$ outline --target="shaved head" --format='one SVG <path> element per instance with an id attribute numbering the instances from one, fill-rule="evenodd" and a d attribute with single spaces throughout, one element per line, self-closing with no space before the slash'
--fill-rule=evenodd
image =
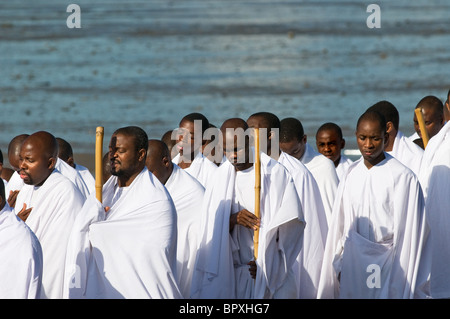
<path id="1" fill-rule="evenodd" d="M 56 164 L 58 153 L 58 143 L 53 135 L 45 131 L 40 131 L 31 135 L 24 140 L 21 147 L 19 159 L 19 174 L 25 184 L 39 186 L 43 184 L 53 171 Z"/>
<path id="2" fill-rule="evenodd" d="M 150 139 L 148 142 L 148 146 L 146 162 L 147 169 L 155 175 L 159 179 L 161 183 L 165 184 L 171 174 L 173 170 L 173 164 L 171 160 L 170 152 L 168 146 L 161 140 L 154 139 Z"/>
<path id="3" fill-rule="evenodd" d="M 24 140 L 28 137 L 29 137 L 29 134 L 20 134 L 22 135 L 15 136 L 10 142 L 8 146 L 8 160 L 11 166 L 15 171 L 19 171 L 19 159 L 20 149 Z"/>

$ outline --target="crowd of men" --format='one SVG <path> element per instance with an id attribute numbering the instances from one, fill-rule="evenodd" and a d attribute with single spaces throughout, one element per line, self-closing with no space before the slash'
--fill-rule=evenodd
<path id="1" fill-rule="evenodd" d="M 201 113 L 189 113 L 180 120 L 178 129 L 168 131 L 159 139 L 150 139 L 142 128 L 136 126 L 118 127 L 109 140 L 109 151 L 104 157 L 104 174 L 101 201 L 96 197 L 94 178 L 87 168 L 75 162 L 70 143 L 45 131 L 15 136 L 9 144 L 7 153 L 11 169 L 4 167 L 0 181 L 0 298 L 74 298 L 249 299 L 384 298 L 450 298 L 450 230 L 450 90 L 444 103 L 435 96 L 426 96 L 416 104 L 423 116 L 426 133 L 420 130 L 418 118 L 414 112 L 415 135 L 407 137 L 400 130 L 398 109 L 389 101 L 381 101 L 364 110 L 355 125 L 355 136 L 361 157 L 354 162 L 344 155 L 345 142 L 340 126 L 329 121 L 318 128 L 313 146 L 307 139 L 300 120 L 293 117 L 280 119 L 272 112 L 253 113 L 247 119 L 227 118 L 217 128 Z"/>

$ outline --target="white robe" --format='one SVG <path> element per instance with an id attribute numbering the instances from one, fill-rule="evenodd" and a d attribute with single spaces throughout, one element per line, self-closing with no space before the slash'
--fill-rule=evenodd
<path id="1" fill-rule="evenodd" d="M 237 297 L 236 290 L 240 289 L 240 295 L 244 288 L 248 298 L 296 298 L 297 294 L 295 281 L 293 277 L 292 267 L 302 247 L 304 223 L 301 205 L 292 178 L 283 166 L 262 152 L 261 157 L 261 225 L 259 233 L 259 246 L 257 260 L 257 273 L 255 281 L 251 277 L 247 267 L 243 270 L 239 270 L 241 265 L 237 264 L 235 269 L 234 262 L 238 253 L 243 265 L 249 261 L 241 258 L 252 258 L 253 244 L 248 242 L 248 230 L 237 224 L 232 232 L 241 232 L 231 236 L 229 230 L 230 215 L 237 212 L 232 211 L 235 188 L 236 171 L 229 161 L 224 162 L 219 168 L 216 175 L 215 182 L 205 193 L 204 205 L 202 209 L 202 222 L 203 236 L 199 250 L 192 285 L 193 298 L 233 298 Z M 241 207 L 248 203 L 254 203 L 254 189 L 251 196 L 244 196 L 244 202 L 240 202 Z M 247 183 L 247 186 L 254 183 L 254 173 L 249 175 L 253 180 Z M 235 241 L 239 235 L 245 236 L 242 241 Z M 239 281 L 238 286 L 234 280 L 238 275 Z"/>
<path id="2" fill-rule="evenodd" d="M 302 163 L 297 159 L 282 151 L 278 160 L 289 172 L 292 176 L 301 204 L 306 224 L 304 232 L 303 246 L 299 255 L 294 265 L 294 271 L 299 289 L 298 299 L 315 299 L 317 296 L 317 290 L 320 277 L 320 273 L 328 228 L 327 219 L 317 183 L 312 175 Z"/>
<path id="3" fill-rule="evenodd" d="M 174 203 L 177 214 L 177 277 L 181 293 L 185 299 L 190 297 L 190 290 L 195 261 L 198 247 L 201 236 L 201 227 L 200 229 L 201 216 L 199 208 L 202 205 L 204 193 L 204 187 L 194 178 L 177 165 L 173 163 L 173 171 L 165 185 Z"/>
<path id="4" fill-rule="evenodd" d="M 393 156 L 403 164 L 414 172 L 414 174 L 418 175 L 420 169 L 423 153 L 423 149 L 419 146 L 413 142 L 400 131 L 398 131 L 394 142 L 392 151 L 388 152 L 387 153 Z"/>
<path id="5" fill-rule="evenodd" d="M 58 158 L 56 163 L 55 168 L 59 171 L 71 181 L 73 182 L 80 191 L 86 199 L 89 194 L 89 190 L 86 184 L 81 176 L 76 169 L 75 169 L 65 162 L 59 158 Z"/>
<path id="6" fill-rule="evenodd" d="M 91 193 L 95 193 L 95 180 L 93 176 L 88 169 L 88 168 L 79 164 L 75 164 L 75 168 L 77 172 L 78 172 L 85 183 L 90 194 Z"/>
<path id="7" fill-rule="evenodd" d="M 14 191 L 19 190 L 23 187 L 24 183 L 22 178 L 20 178 L 20 176 L 17 171 L 13 171 L 15 172 L 12 174 L 10 179 L 7 185 L 5 185 L 5 196 L 8 197 L 10 193 L 10 191 Z"/>
<path id="8" fill-rule="evenodd" d="M 339 166 L 335 167 L 338 179 L 340 181 L 346 173 L 349 167 L 353 162 L 353 161 L 343 154 L 341 154 L 340 160 L 338 165 Z"/>
<path id="9" fill-rule="evenodd" d="M 83 196 L 72 182 L 55 169 L 46 180 L 42 186 L 38 187 L 25 184 L 20 191 L 16 201 L 15 210 L 16 215 L 22 208 L 24 203 L 33 209 L 25 222 L 35 234 L 39 240 L 42 248 L 43 256 L 43 272 L 41 298 L 62 298 L 64 281 L 64 270 L 66 251 L 66 247 L 75 218 L 81 209 L 85 200 Z"/>
<path id="10" fill-rule="evenodd" d="M 390 155 L 385 153 L 386 159 L 369 169 L 365 165 L 362 158 L 352 164 L 344 180 L 340 183 L 333 211 L 333 217 L 328 234 L 319 288 L 319 298 L 371 298 L 408 299 L 420 294 L 419 290 L 427 281 L 427 274 L 419 272 L 419 267 L 422 257 L 425 261 L 428 255 L 424 250 L 429 232 L 425 217 L 423 195 L 417 178 L 411 171 Z"/>
<path id="11" fill-rule="evenodd" d="M 450 122 L 447 122 L 445 126 L 434 136 L 430 139 L 424 152 L 421 169 L 419 175 L 422 187 L 426 196 L 425 204 L 432 235 L 430 236 L 432 253 L 431 265 L 430 292 L 432 298 L 450 298 L 450 270 L 449 266 L 450 260 L 450 185 Z"/>
<path id="12" fill-rule="evenodd" d="M 42 278 L 43 263 L 41 246 L 37 238 L 27 225 L 14 214 L 7 203 L 0 213 L 0 299 L 35 299 L 40 297 Z"/>
<path id="13" fill-rule="evenodd" d="M 176 214 L 174 205 L 165 187 L 145 167 L 128 187 L 117 187 L 117 176 L 111 176 L 103 187 L 103 204 L 96 199 L 95 194 L 89 196 L 74 225 L 67 248 L 66 271 L 66 285 L 64 291 L 64 298 L 112 299 L 121 298 L 156 298 L 181 298 L 176 278 Z M 111 207 L 107 214 L 103 208 Z"/>
<path id="14" fill-rule="evenodd" d="M 331 217 L 331 212 L 339 182 L 334 163 L 329 159 L 323 155 L 317 152 L 306 142 L 304 153 L 300 160 L 312 174 L 318 185 L 321 195 L 328 222 L 329 224 Z"/>
<path id="15" fill-rule="evenodd" d="M 215 173 L 218 167 L 206 157 L 201 153 L 199 152 L 195 157 L 190 166 L 184 170 L 199 181 L 206 189 L 210 183 L 211 183 L 215 177 Z M 180 154 L 176 154 L 178 155 L 173 158 L 172 162 L 178 165 L 180 161 Z"/>

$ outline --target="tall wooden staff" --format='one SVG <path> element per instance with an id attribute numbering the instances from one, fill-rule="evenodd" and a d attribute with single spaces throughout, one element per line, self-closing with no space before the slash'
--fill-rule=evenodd
<path id="1" fill-rule="evenodd" d="M 255 215 L 259 220 L 260 216 L 260 204 L 261 182 L 260 159 L 260 150 L 259 133 L 259 129 L 255 127 L 255 211 Z M 259 226 L 254 232 L 254 260 L 256 261 L 258 255 L 259 235 Z"/>
<path id="2" fill-rule="evenodd" d="M 422 109 L 420 108 L 416 108 L 415 111 L 421 133 L 422 140 L 424 145 L 424 147 L 425 149 L 429 140 L 429 137 L 425 126 L 425 122 L 423 118 Z"/>
<path id="3" fill-rule="evenodd" d="M 103 144 L 104 128 L 100 126 L 96 128 L 96 132 L 95 155 L 95 181 L 96 197 L 101 203 L 102 201 L 102 197 L 103 177 L 103 167 L 102 160 L 103 156 L 102 154 L 103 148 Z"/>

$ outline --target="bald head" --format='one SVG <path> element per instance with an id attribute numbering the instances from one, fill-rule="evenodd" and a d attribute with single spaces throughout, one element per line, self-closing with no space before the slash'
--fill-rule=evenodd
<path id="1" fill-rule="evenodd" d="M 20 149 L 24 140 L 30 135 L 28 134 L 20 134 L 22 135 L 15 136 L 10 142 L 8 146 L 8 160 L 11 166 L 15 171 L 19 171 L 19 159 Z"/>
<path id="2" fill-rule="evenodd" d="M 20 152 L 20 158 L 19 173 L 25 184 L 39 186 L 43 184 L 48 177 L 53 171 L 57 161 L 58 145 L 54 136 L 46 131 L 39 131 L 29 136 L 23 141 Z"/>
<path id="3" fill-rule="evenodd" d="M 170 176 L 173 170 L 173 163 L 172 163 L 169 149 L 165 143 L 161 140 L 154 139 L 150 139 L 148 142 L 148 146 L 146 162 L 147 169 L 155 175 L 159 179 L 161 183 L 165 184 Z"/>
<path id="4" fill-rule="evenodd" d="M 73 150 L 70 144 L 65 139 L 58 137 L 56 137 L 56 138 L 58 145 L 58 157 L 70 165 L 70 166 L 75 167 L 73 156 Z"/>

